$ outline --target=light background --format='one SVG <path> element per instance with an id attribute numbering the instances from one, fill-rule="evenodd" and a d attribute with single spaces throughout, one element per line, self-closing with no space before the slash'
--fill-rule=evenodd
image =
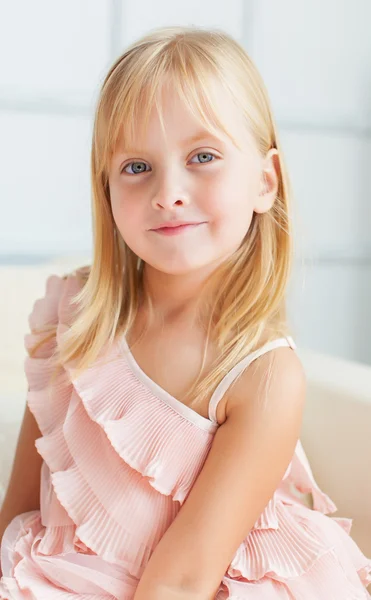
<path id="1" fill-rule="evenodd" d="M 371 3 L 367 0 L 315 0 L 298 2 L 294 0 L 213 0 L 178 2 L 167 0 L 142 0 L 139 4 L 121 0 L 65 0 L 61 2 L 46 0 L 0 0 L 0 260 L 3 265 L 43 264 L 53 256 L 91 255 L 90 172 L 90 149 L 93 113 L 99 87 L 108 68 L 129 43 L 150 29 L 161 25 L 182 24 L 222 28 L 237 38 L 252 57 L 263 76 L 270 95 L 294 188 L 297 260 L 289 295 L 289 304 L 294 336 L 298 344 L 319 351 L 371 364 L 371 199 L 370 180 L 371 142 Z M 30 297 L 30 310 L 35 299 Z"/>

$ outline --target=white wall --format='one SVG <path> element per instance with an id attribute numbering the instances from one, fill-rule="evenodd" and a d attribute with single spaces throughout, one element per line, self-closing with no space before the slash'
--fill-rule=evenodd
<path id="1" fill-rule="evenodd" d="M 297 343 L 323 352 L 371 363 L 371 238 L 371 198 L 368 174 L 371 156 L 371 38 L 369 31 L 371 4 L 368 0 L 313 0 L 306 2 L 291 0 L 213 0 L 178 2 L 167 0 L 143 0 L 139 4 L 121 0 L 67 0 L 57 3 L 46 0 L 0 0 L 0 261 L 4 264 L 41 263 L 52 255 L 90 254 L 91 248 L 89 154 L 94 104 L 98 90 L 107 69 L 128 43 L 153 27 L 168 24 L 190 24 L 222 28 L 234 35 L 245 47 L 257 64 L 267 84 L 293 182 L 298 260 L 290 291 L 290 309 Z"/>

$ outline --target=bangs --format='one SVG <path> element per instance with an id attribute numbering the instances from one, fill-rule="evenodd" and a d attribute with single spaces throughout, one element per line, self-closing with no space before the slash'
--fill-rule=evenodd
<path id="1" fill-rule="evenodd" d="M 241 148 L 235 137 L 231 134 L 218 109 L 218 93 L 221 82 L 225 86 L 222 74 L 209 58 L 198 54 L 196 49 L 178 46 L 171 52 L 164 51 L 160 56 L 156 55 L 147 61 L 142 57 L 144 64 L 140 69 L 131 69 L 129 63 L 113 76 L 112 84 L 116 96 L 114 106 L 110 105 L 108 93 L 105 110 L 107 117 L 105 131 L 100 131 L 103 136 L 101 148 L 105 150 L 100 157 L 102 170 L 107 172 L 112 157 L 120 143 L 120 151 L 134 147 L 147 128 L 150 115 L 154 106 L 158 112 L 161 128 L 166 138 L 166 133 L 163 118 L 163 111 L 161 99 L 164 88 L 167 84 L 174 89 L 179 99 L 207 131 L 216 136 L 222 132 L 228 137 L 237 148 Z M 233 93 L 230 98 L 233 102 Z"/>

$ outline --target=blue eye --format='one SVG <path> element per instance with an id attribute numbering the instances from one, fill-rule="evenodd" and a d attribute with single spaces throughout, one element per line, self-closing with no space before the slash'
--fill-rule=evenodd
<path id="1" fill-rule="evenodd" d="M 211 157 L 214 159 L 215 157 L 212 153 L 204 152 L 200 152 L 202 153 L 198 153 L 194 156 L 198 157 L 202 157 L 201 162 L 200 160 L 201 165 L 203 163 L 212 162 L 213 160 L 207 160 L 207 157 Z"/>
<path id="2" fill-rule="evenodd" d="M 146 172 L 146 163 L 145 163 L 141 161 L 136 161 L 138 162 L 134 162 L 130 163 L 123 168 L 122 172 L 127 172 L 125 173 L 133 175 L 137 174 L 140 174 L 144 172 Z M 132 165 L 133 165 L 134 172 L 129 173 L 126 169 Z M 144 169 L 140 166 L 143 165 L 144 165 Z M 138 167 L 139 164 L 139 169 Z"/>
<path id="3" fill-rule="evenodd" d="M 124 172 L 130 175 L 134 175 L 141 174 L 147 172 L 151 168 L 145 169 L 148 165 L 142 161 L 135 161 L 128 164 L 123 168 L 121 172 L 124 173 Z M 199 164 L 213 162 L 216 156 L 211 153 L 206 152 L 196 153 L 192 158 L 196 157 L 200 157 Z M 130 171 L 126 170 L 130 167 L 132 170 Z M 190 161 L 193 162 L 193 160 Z"/>

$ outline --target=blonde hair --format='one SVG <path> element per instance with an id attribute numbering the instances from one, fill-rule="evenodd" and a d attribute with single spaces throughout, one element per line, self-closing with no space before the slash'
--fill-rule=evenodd
<path id="1" fill-rule="evenodd" d="M 154 30 L 131 45 L 113 64 L 104 80 L 97 103 L 92 141 L 91 168 L 94 249 L 92 264 L 83 274 L 83 287 L 73 300 L 79 307 L 70 329 L 63 336 L 54 357 L 59 365 L 74 359 L 77 372 L 82 372 L 95 360 L 105 345 L 113 343 L 119 335 L 126 335 L 134 323 L 138 310 L 141 279 L 141 271 L 137 268 L 138 258 L 122 239 L 114 222 L 110 201 L 108 174 L 111 159 L 122 132 L 128 145 L 134 140 L 140 126 L 145 127 L 163 81 L 169 76 L 180 97 L 209 131 L 221 130 L 231 137 L 217 113 L 213 99 L 213 81 L 221 82 L 243 115 L 262 156 L 272 148 L 277 148 L 280 162 L 279 184 L 277 196 L 272 208 L 264 214 L 254 213 L 251 225 L 239 249 L 212 274 L 208 284 L 219 282 L 210 313 L 207 340 L 212 336 L 220 352 L 208 372 L 204 373 L 205 357 L 198 376 L 188 395 L 188 404 L 193 407 L 209 396 L 227 371 L 262 342 L 289 334 L 286 317 L 285 296 L 292 260 L 292 240 L 289 207 L 290 194 L 288 177 L 266 88 L 255 66 L 240 44 L 225 32 L 194 27 L 166 27 Z"/>

